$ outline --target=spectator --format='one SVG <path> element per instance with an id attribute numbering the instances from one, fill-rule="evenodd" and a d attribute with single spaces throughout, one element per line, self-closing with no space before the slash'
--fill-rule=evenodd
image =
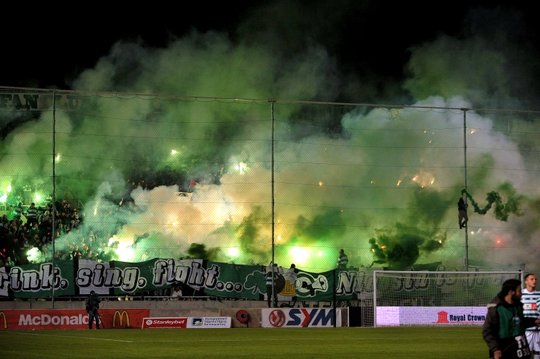
<path id="1" fill-rule="evenodd" d="M 89 329 L 92 329 L 94 320 L 96 324 L 96 329 L 100 329 L 100 321 L 99 308 L 100 300 L 96 293 L 92 290 L 89 297 L 87 298 L 86 303 L 86 310 L 88 314 L 88 321 Z"/>
<path id="2" fill-rule="evenodd" d="M 35 205 L 36 204 L 32 202 L 30 206 L 27 210 L 26 213 L 27 223 L 29 226 L 33 226 L 33 225 L 38 223 L 38 210 Z"/>
<path id="3" fill-rule="evenodd" d="M 348 264 L 348 256 L 345 254 L 344 249 L 340 249 L 340 250 L 337 263 L 337 269 L 343 270 L 347 268 Z"/>
<path id="4" fill-rule="evenodd" d="M 532 273 L 527 273 L 524 278 L 525 282 L 525 288 L 523 288 L 522 293 L 523 313 L 525 317 L 531 317 L 536 319 L 540 318 L 540 314 L 538 310 L 538 304 L 540 301 L 540 291 L 536 290 L 537 279 L 536 275 Z M 536 326 L 526 328 L 526 336 L 534 359 L 540 359 L 540 328 Z"/>
<path id="5" fill-rule="evenodd" d="M 22 202 L 19 202 L 14 208 L 14 219 L 15 219 L 19 220 L 21 217 L 23 213 L 23 206 Z"/>
<path id="6" fill-rule="evenodd" d="M 289 269 L 285 272 L 284 276 L 286 281 L 287 281 L 293 286 L 295 293 L 295 294 L 292 298 L 292 302 L 289 306 L 294 307 L 297 301 L 296 290 L 296 284 L 298 269 L 296 269 L 296 267 L 294 263 L 292 263 Z"/>
<path id="7" fill-rule="evenodd" d="M 175 283 L 172 288 L 171 293 L 171 298 L 173 299 L 177 299 L 181 297 L 182 297 L 183 293 L 182 292 L 182 287 L 180 283 Z"/>
<path id="8" fill-rule="evenodd" d="M 458 208 L 458 220 L 460 229 L 464 228 L 467 224 L 468 220 L 468 216 L 467 211 L 468 205 L 463 198 L 464 197 L 460 197 L 457 204 Z"/>
<path id="9" fill-rule="evenodd" d="M 523 312 L 523 306 L 520 300 L 522 296 L 521 281 L 517 279 L 509 279 L 504 282 L 501 290 L 493 300 L 488 305 L 488 310 L 482 331 L 483 338 L 489 349 L 490 358 L 495 359 L 507 359 L 530 358 L 531 355 L 525 334 L 525 328 L 532 326 L 540 323 L 540 319 L 528 318 L 524 317 Z"/>
<path id="10" fill-rule="evenodd" d="M 277 292 L 276 283 L 279 274 L 279 270 L 276 263 L 272 264 L 272 262 L 268 267 L 265 275 L 266 281 L 266 290 L 268 307 L 271 308 L 272 306 L 277 307 Z M 272 300 L 273 297 L 273 302 Z"/>

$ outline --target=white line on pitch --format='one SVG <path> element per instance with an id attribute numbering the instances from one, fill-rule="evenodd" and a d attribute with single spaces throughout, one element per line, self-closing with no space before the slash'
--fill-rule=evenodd
<path id="1" fill-rule="evenodd" d="M 60 335 L 48 334 L 28 333 L 24 332 L 20 332 L 16 334 L 26 335 L 43 336 L 47 336 L 65 338 L 78 338 L 92 340 L 110 341 L 117 342 L 122 342 L 131 343 L 134 341 L 130 340 L 122 340 L 118 339 L 100 338 L 91 337 L 83 336 L 85 337 L 79 336 Z"/>

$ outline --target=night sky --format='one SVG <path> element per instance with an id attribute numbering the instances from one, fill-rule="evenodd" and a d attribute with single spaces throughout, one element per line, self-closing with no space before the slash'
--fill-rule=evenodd
<path id="1" fill-rule="evenodd" d="M 407 67 L 414 49 L 445 37 L 459 41 L 466 41 L 476 36 L 481 36 L 489 48 L 504 52 L 509 57 L 508 66 L 523 69 L 508 81 L 516 97 L 525 96 L 521 103 L 529 107 L 533 106 L 540 90 L 534 79 L 540 74 L 540 65 L 528 59 L 537 59 L 540 46 L 538 25 L 532 5 L 524 5 L 520 2 L 480 1 L 459 1 L 440 3 L 385 1 L 320 0 L 316 1 L 239 1 L 231 3 L 215 2 L 210 5 L 204 2 L 191 2 L 190 9 L 174 7 L 165 2 L 151 2 L 143 6 L 127 8 L 116 4 L 96 5 L 78 10 L 52 8 L 42 5 L 32 5 L 29 10 L 13 3 L 3 5 L 1 28 L 3 53 L 0 72 L 0 86 L 13 86 L 70 89 L 81 72 L 95 66 L 99 59 L 108 55 L 116 42 L 136 43 L 145 48 L 165 48 L 176 39 L 181 39 L 193 32 L 205 33 L 213 31 L 225 34 L 234 44 L 247 43 L 272 44 L 278 56 L 292 56 L 315 44 L 326 50 L 334 63 L 340 90 L 331 95 L 319 94 L 318 100 L 412 102 L 410 90 L 402 88 L 403 81 L 411 76 L 411 69 Z"/>

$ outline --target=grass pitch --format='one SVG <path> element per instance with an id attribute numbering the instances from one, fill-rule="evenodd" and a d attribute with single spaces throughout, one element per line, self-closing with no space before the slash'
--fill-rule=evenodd
<path id="1" fill-rule="evenodd" d="M 210 329 L 154 329 L 140 330 L 136 329 L 43 331 L 0 331 L 0 358 L 12 359 L 49 358 L 53 359 L 66 358 L 74 359 L 81 358 L 146 358 L 288 358 L 319 358 L 414 359 L 472 359 L 487 357 L 487 347 L 481 337 L 481 329 L 477 327 L 393 327 L 391 328 L 282 328 L 278 329 L 262 328 Z"/>

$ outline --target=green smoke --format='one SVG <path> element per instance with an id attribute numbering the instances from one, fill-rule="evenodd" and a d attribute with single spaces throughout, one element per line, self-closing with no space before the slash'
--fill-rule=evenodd
<path id="1" fill-rule="evenodd" d="M 470 201 L 474 209 L 474 212 L 479 214 L 484 215 L 491 209 L 493 205 L 495 206 L 494 210 L 495 216 L 498 220 L 507 221 L 510 214 L 513 214 L 519 216 L 523 214 L 521 210 L 521 203 L 524 199 L 524 195 L 519 195 L 511 184 L 507 182 L 500 185 L 499 190 L 506 196 L 507 200 L 505 204 L 499 192 L 493 191 L 486 194 L 486 204 L 482 207 L 478 204 L 467 190 L 462 190 L 462 194 L 465 194 Z"/>
<path id="2" fill-rule="evenodd" d="M 220 250 L 219 248 L 215 248 L 207 249 L 205 245 L 203 244 L 192 243 L 188 249 L 187 252 L 190 257 L 196 259 L 214 260 L 214 259 L 218 258 L 218 255 Z"/>
<path id="3" fill-rule="evenodd" d="M 281 15 L 278 29 L 266 6 L 241 25 L 236 38 L 220 33 L 197 33 L 170 41 L 165 48 L 152 48 L 129 42 L 119 42 L 94 67 L 83 72 L 74 83 L 74 89 L 100 93 L 80 96 L 81 108 L 57 110 L 58 198 L 68 197 L 84 205 L 83 225 L 57 240 L 57 249 L 66 253 L 82 246 L 89 246 L 88 256 L 101 259 L 115 258 L 120 250 L 139 252 L 139 256 L 193 256 L 246 263 L 267 263 L 271 254 L 271 185 L 276 189 L 277 262 L 290 261 L 290 249 L 297 246 L 300 256 L 307 247 L 314 248 L 305 262 L 317 269 L 330 269 L 339 248 L 346 248 L 352 266 L 374 263 L 394 268 L 406 268 L 427 258 L 439 261 L 459 260 L 461 237 L 454 229 L 456 221 L 455 196 L 463 186 L 463 113 L 428 109 L 433 106 L 456 108 L 517 103 L 515 94 L 524 95 L 511 59 L 519 55 L 504 48 L 505 38 L 497 37 L 497 44 L 474 35 L 461 40 L 446 36 L 410 48 L 409 76 L 396 103 L 411 95 L 424 110 L 276 103 L 275 182 L 271 183 L 270 99 L 331 101 L 345 98 L 361 102 L 377 93 L 391 93 L 400 85 L 366 71 L 360 75 L 341 67 L 332 49 L 338 39 L 331 31 L 354 2 L 339 0 L 339 7 L 332 3 L 308 5 L 280 2 L 269 7 Z M 524 205 L 534 206 L 536 178 L 531 172 L 501 171 L 497 169 L 536 168 L 535 155 L 530 155 L 530 163 L 522 163 L 524 134 L 539 132 L 535 126 L 508 133 L 497 118 L 468 111 L 468 128 L 477 132 L 467 134 L 469 149 L 469 179 L 477 193 L 497 189 L 487 200 L 496 217 L 510 219 L 505 227 L 495 229 L 487 215 L 474 241 L 481 242 L 482 233 L 519 233 L 520 228 L 508 214 L 526 213 L 520 220 L 533 230 L 521 235 L 533 247 L 538 234 L 534 226 L 537 210 L 526 212 Z M 6 136 L 1 144 L 3 176 L 17 179 L 14 188 L 21 193 L 29 178 L 35 188 L 50 188 L 52 113 L 44 113 L 40 119 L 24 118 L 15 127 L 10 117 L 1 119 Z M 498 183 L 507 181 L 531 198 L 527 201 Z M 240 174 L 233 165 L 243 162 L 250 169 Z M 536 153 L 536 141 L 528 140 L 528 153 Z M 239 248 L 239 255 L 231 260 L 226 250 Z M 522 127 L 524 122 L 516 118 L 511 124 Z M 254 102 L 230 100 L 253 98 Z M 193 180 L 198 183 L 194 189 L 188 186 Z"/>
<path id="4" fill-rule="evenodd" d="M 297 220 L 295 231 L 307 239 L 312 240 L 318 240 L 325 239 L 331 242 L 333 238 L 340 238 L 345 232 L 345 222 L 341 211 L 337 209 L 329 209 L 321 213 L 316 214 L 312 219 L 308 219 L 301 215 Z"/>
<path id="5" fill-rule="evenodd" d="M 376 237 L 369 239 L 370 249 L 374 258 L 372 265 L 377 264 L 386 266 L 390 269 L 400 270 L 409 269 L 418 259 L 422 252 L 432 252 L 442 248 L 446 238 L 443 234 L 437 239 L 433 239 L 432 234 L 415 227 L 407 226 L 398 222 L 394 229 L 390 229 L 378 230 Z"/>
<path id="6" fill-rule="evenodd" d="M 427 189 L 417 189 L 408 205 L 407 224 L 397 222 L 395 226 L 376 230 L 376 236 L 369 239 L 370 249 L 373 256 L 373 261 L 371 265 L 377 264 L 386 266 L 392 269 L 409 269 L 419 258 L 423 254 L 431 253 L 442 249 L 447 239 L 447 233 L 441 227 L 449 210 L 449 206 L 452 200 L 448 192 L 439 192 Z"/>
<path id="7" fill-rule="evenodd" d="M 243 218 L 242 222 L 236 227 L 236 235 L 240 244 L 240 248 L 245 255 L 251 257 L 250 260 L 260 263 L 265 263 L 271 259 L 271 254 L 264 248 L 268 248 L 272 240 L 268 228 L 268 223 L 270 223 L 271 219 L 270 215 L 264 212 L 263 208 L 259 207 L 255 207 L 249 215 Z"/>

